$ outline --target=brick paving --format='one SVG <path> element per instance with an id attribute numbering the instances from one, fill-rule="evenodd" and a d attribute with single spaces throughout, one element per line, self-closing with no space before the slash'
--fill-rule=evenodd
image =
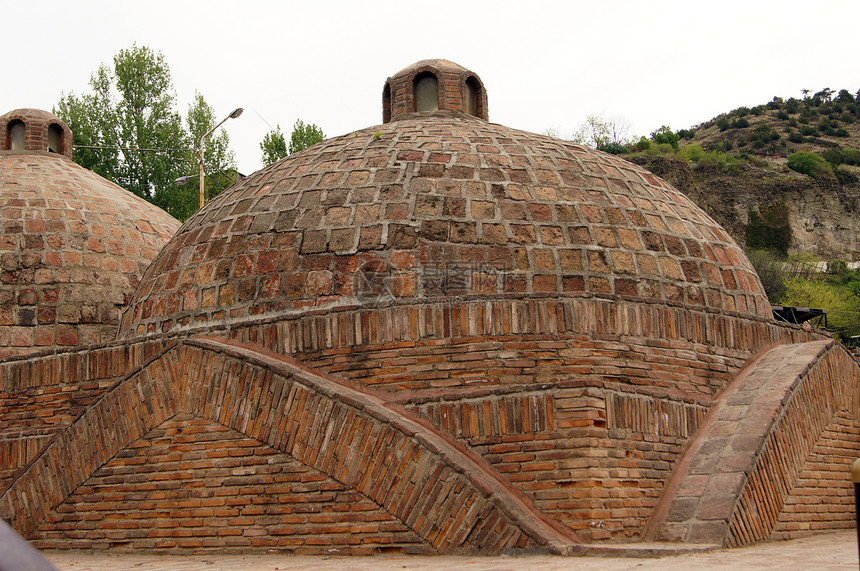
<path id="1" fill-rule="evenodd" d="M 233 571 L 238 569 L 252 571 L 312 569 L 362 570 L 397 569 L 412 569 L 518 570 L 599 569 L 604 571 L 636 569 L 645 570 L 674 568 L 703 570 L 720 569 L 856 569 L 859 564 L 855 531 L 846 531 L 819 535 L 795 540 L 764 543 L 749 547 L 644 559 L 624 557 L 564 557 L 541 555 L 518 557 L 438 556 L 408 556 L 404 555 L 348 558 L 319 556 L 249 555 L 208 554 L 195 556 L 181 555 L 118 554 L 99 551 L 43 551 L 43 555 L 61 571 L 152 570 L 175 571 Z"/>

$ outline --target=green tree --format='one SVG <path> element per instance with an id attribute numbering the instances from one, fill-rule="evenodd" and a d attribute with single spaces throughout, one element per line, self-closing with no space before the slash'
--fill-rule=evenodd
<path id="1" fill-rule="evenodd" d="M 289 154 L 293 154 L 324 140 L 326 137 L 321 129 L 313 123 L 306 125 L 299 118 L 295 124 L 291 136 L 288 149 Z"/>
<path id="2" fill-rule="evenodd" d="M 573 136 L 572 141 L 578 144 L 584 145 L 593 148 L 599 148 L 608 144 L 611 140 L 609 127 L 606 122 L 598 115 L 588 115 L 585 120 L 579 127 Z"/>
<path id="3" fill-rule="evenodd" d="M 679 144 L 680 136 L 672 131 L 670 127 L 664 125 L 655 131 L 651 133 L 650 137 L 654 142 L 656 144 L 669 144 L 675 151 L 679 150 Z"/>
<path id="4" fill-rule="evenodd" d="M 856 330 L 860 321 L 860 298 L 847 288 L 819 281 L 811 281 L 797 278 L 786 281 L 784 291 L 779 299 L 779 303 L 786 306 L 807 307 L 822 309 L 827 311 L 828 328 L 841 334 Z"/>
<path id="5" fill-rule="evenodd" d="M 212 199 L 238 180 L 234 152 L 229 147 L 229 135 L 222 129 L 209 135 L 204 142 L 204 193 L 206 201 Z M 217 124 L 215 111 L 199 92 L 195 92 L 194 98 L 188 109 L 185 121 L 189 138 L 190 148 L 182 159 L 183 172 L 186 176 L 199 174 L 199 158 L 198 153 L 201 137 L 210 131 Z M 184 220 L 191 216 L 199 207 L 199 180 L 193 178 L 184 186 L 170 186 L 156 191 L 153 201 L 179 219 Z"/>
<path id="6" fill-rule="evenodd" d="M 196 173 L 195 134 L 207 124 L 210 129 L 212 111 L 199 94 L 190 108 L 188 123 L 191 134 L 184 128 L 181 115 L 175 110 L 176 99 L 168 66 L 162 54 L 135 44 L 131 48 L 117 51 L 111 67 L 103 64 L 90 77 L 90 92 L 79 96 L 73 93 L 63 94 L 54 112 L 65 120 L 74 133 L 75 161 L 136 194 L 158 204 L 180 219 L 189 215 L 189 189 L 178 190 L 173 181 L 180 176 Z M 222 158 L 218 168 L 232 165 L 232 156 L 227 149 L 227 138 L 218 138 L 207 160 L 207 170 Z"/>
<path id="7" fill-rule="evenodd" d="M 627 146 L 630 142 L 629 137 L 630 123 L 622 117 L 612 117 L 605 119 L 599 115 L 588 115 L 585 120 L 578 128 L 571 140 L 576 143 L 600 150 L 616 154 L 627 152 Z"/>
<path id="8" fill-rule="evenodd" d="M 288 155 L 287 146 L 283 132 L 278 124 L 275 129 L 266 134 L 259 146 L 263 152 L 262 159 L 263 164 L 267 166 Z"/>

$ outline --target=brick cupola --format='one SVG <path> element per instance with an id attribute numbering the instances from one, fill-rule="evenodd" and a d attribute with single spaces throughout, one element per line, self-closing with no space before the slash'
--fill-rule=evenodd
<path id="1" fill-rule="evenodd" d="M 46 111 L 35 109 L 18 109 L 0 116 L 0 151 L 44 152 L 61 154 L 71 160 L 73 148 L 73 137 L 72 132 L 66 124 L 58 117 Z"/>
<path id="2" fill-rule="evenodd" d="M 477 74 L 455 63 L 442 59 L 429 59 L 414 63 L 386 80 L 383 91 L 383 124 L 412 113 L 420 113 L 436 111 L 455 111 L 488 120 L 486 89 Z"/>

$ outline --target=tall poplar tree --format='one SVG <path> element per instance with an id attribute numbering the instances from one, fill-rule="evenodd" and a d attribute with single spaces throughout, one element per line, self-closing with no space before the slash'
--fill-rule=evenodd
<path id="1" fill-rule="evenodd" d="M 113 58 L 113 66 L 101 65 L 90 79 L 90 92 L 79 96 L 73 93 L 63 95 L 54 110 L 74 132 L 75 161 L 136 194 L 157 204 L 179 219 L 185 219 L 197 209 L 197 192 L 189 187 L 177 187 L 173 181 L 181 176 L 197 174 L 198 169 L 196 152 L 200 136 L 215 125 L 215 113 L 198 93 L 189 109 L 186 130 L 181 115 L 176 110 L 176 98 L 169 69 L 162 54 L 144 46 L 120 50 Z M 209 139 L 204 159 L 208 174 L 236 168 L 226 133 L 221 132 Z"/>

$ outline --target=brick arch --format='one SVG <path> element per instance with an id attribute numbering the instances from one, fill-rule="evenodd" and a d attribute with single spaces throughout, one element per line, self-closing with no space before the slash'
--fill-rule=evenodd
<path id="1" fill-rule="evenodd" d="M 710 417 L 681 460 L 643 535 L 645 540 L 683 541 L 735 547 L 769 539 L 808 459 L 830 426 L 846 419 L 855 422 L 860 418 L 860 368 L 843 347 L 832 339 L 774 347 L 759 357 L 729 385 L 713 408 Z M 846 463 L 844 478 L 847 483 L 850 474 Z M 844 501 L 852 503 L 853 499 L 846 493 Z"/>
<path id="2" fill-rule="evenodd" d="M 119 383 L 57 437 L 0 498 L 0 514 L 25 536 L 34 532 L 49 513 L 104 464 L 138 438 L 179 413 L 192 414 L 230 428 L 285 453 L 371 499 L 403 523 L 438 552 L 495 552 L 511 548 L 545 548 L 561 552 L 577 540 L 572 533 L 549 519 L 481 459 L 432 426 L 398 406 L 387 403 L 381 395 L 305 367 L 291 359 L 248 346 L 213 338 L 195 338 L 176 345 Z"/>
<path id="3" fill-rule="evenodd" d="M 476 94 L 477 98 L 476 103 L 475 116 L 488 122 L 487 98 L 486 89 L 483 83 L 478 76 L 472 73 L 465 73 L 461 75 L 460 87 L 461 93 L 461 98 L 464 102 L 464 111 L 468 108 L 468 104 L 467 100 L 469 83 L 477 90 Z"/>

